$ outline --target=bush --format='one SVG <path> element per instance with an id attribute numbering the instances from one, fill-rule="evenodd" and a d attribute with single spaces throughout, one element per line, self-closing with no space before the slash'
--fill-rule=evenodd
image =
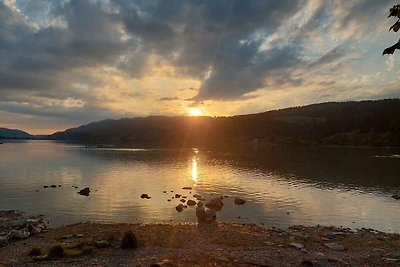
<path id="1" fill-rule="evenodd" d="M 42 252 L 40 248 L 32 248 L 28 254 L 28 256 L 41 256 L 42 254 Z"/>
<path id="2" fill-rule="evenodd" d="M 124 234 L 124 235 L 121 242 L 121 246 L 119 246 L 123 249 L 134 249 L 138 247 L 137 241 L 136 237 L 132 231 L 129 231 Z"/>
<path id="3" fill-rule="evenodd" d="M 60 245 L 53 245 L 55 246 L 51 247 L 48 253 L 48 257 L 51 258 L 59 258 L 64 256 L 65 255 L 64 250 Z"/>

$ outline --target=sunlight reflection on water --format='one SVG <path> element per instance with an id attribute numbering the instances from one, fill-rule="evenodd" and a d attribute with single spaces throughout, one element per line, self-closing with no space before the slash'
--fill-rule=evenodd
<path id="1" fill-rule="evenodd" d="M 195 221 L 195 209 L 190 207 L 180 214 L 175 211 L 175 206 L 180 203 L 179 199 L 171 198 L 177 193 L 185 195 L 190 199 L 193 194 L 199 194 L 209 199 L 218 195 L 225 196 L 223 209 L 218 215 L 219 220 L 228 221 L 264 223 L 271 226 L 285 227 L 295 224 L 315 225 L 320 224 L 353 227 L 371 227 L 379 230 L 400 232 L 400 214 L 398 210 L 400 202 L 389 197 L 400 189 L 398 158 L 375 158 L 374 155 L 398 155 L 399 151 L 387 151 L 332 149 L 269 147 L 267 153 L 247 154 L 242 151 L 238 153 L 217 153 L 202 151 L 198 149 L 180 150 L 161 149 L 157 150 L 106 148 L 89 148 L 68 144 L 45 141 L 7 142 L 0 146 L 0 209 L 19 209 L 30 212 L 45 213 L 52 219 L 54 225 L 73 223 L 87 220 L 106 222 L 178 222 Z M 81 188 L 88 186 L 93 190 L 88 198 L 78 195 L 74 186 Z M 233 197 L 245 198 L 248 202 L 242 206 L 234 206 Z M 43 185 L 59 184 L 63 186 L 55 189 L 44 189 Z M 152 199 L 144 200 L 139 197 L 143 193 L 149 194 Z M 189 185 L 193 190 L 182 190 Z"/>

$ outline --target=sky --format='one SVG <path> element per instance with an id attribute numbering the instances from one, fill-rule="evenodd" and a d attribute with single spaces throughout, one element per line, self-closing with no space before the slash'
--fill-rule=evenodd
<path id="1" fill-rule="evenodd" d="M 0 0 L 0 127 L 17 128 L 36 134 L 48 134 L 101 119 L 159 115 L 188 115 L 195 107 L 197 112 L 209 116 L 227 116 L 261 112 L 274 109 L 324 102 L 393 98 L 400 97 L 399 80 L 399 67 L 400 55 L 382 56 L 383 49 L 396 43 L 399 37 L 396 33 L 387 31 L 396 19 L 388 19 L 389 8 L 399 2 L 383 0 L 176 0 Z"/>

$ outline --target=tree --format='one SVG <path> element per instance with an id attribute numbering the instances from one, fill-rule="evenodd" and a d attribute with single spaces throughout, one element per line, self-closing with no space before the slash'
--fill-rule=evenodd
<path id="1" fill-rule="evenodd" d="M 397 18 L 397 20 L 389 29 L 389 31 L 393 30 L 394 32 L 398 32 L 400 29 L 400 5 L 395 5 L 390 9 L 390 13 L 388 17 L 388 18 L 392 17 L 392 16 Z M 392 54 L 394 53 L 396 49 L 400 49 L 400 38 L 399 41 L 395 44 L 394 45 L 387 48 L 383 51 L 383 55 L 388 54 Z"/>

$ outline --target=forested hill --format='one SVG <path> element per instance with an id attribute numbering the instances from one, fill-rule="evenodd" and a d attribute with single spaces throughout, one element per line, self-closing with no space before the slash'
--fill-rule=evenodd
<path id="1" fill-rule="evenodd" d="M 32 135 L 31 135 L 28 133 L 21 130 L 4 128 L 0 128 L 0 139 L 34 139 L 36 138 Z"/>
<path id="2" fill-rule="evenodd" d="M 139 118 L 100 121 L 53 134 L 48 138 L 55 139 L 80 141 L 85 143 L 122 144 L 137 146 L 159 147 L 210 146 L 229 143 L 256 142 L 280 143 L 305 144 L 347 145 L 388 146 L 400 146 L 400 99 L 385 99 L 387 100 L 352 102 L 334 102 L 295 107 L 261 113 L 228 117 L 176 117 L 154 116 Z"/>

